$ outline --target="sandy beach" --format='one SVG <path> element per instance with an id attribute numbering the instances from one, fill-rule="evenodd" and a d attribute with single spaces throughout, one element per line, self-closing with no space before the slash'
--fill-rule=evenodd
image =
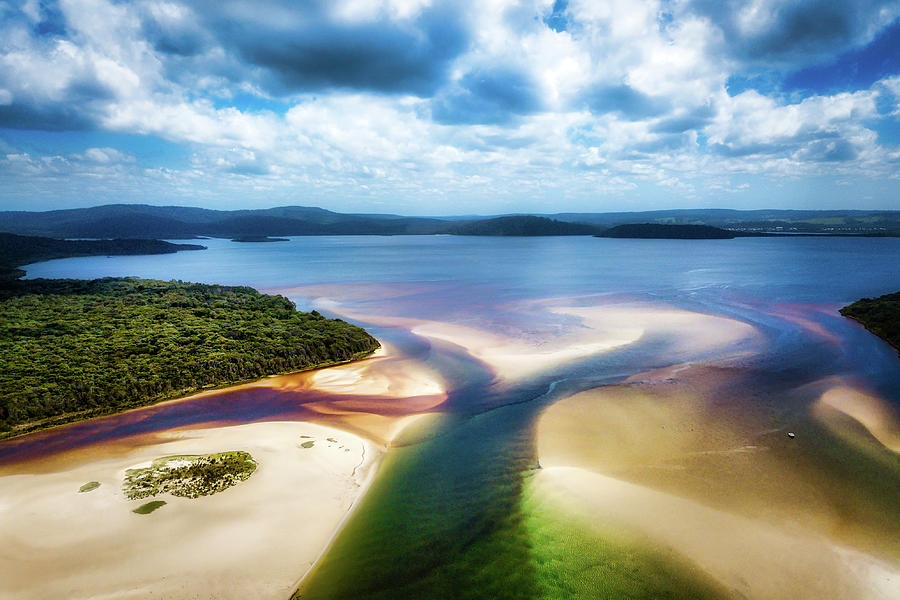
<path id="1" fill-rule="evenodd" d="M 156 442 L 110 458 L 97 458 L 74 467 L 37 474 L 0 475 L 0 590 L 0 597 L 19 600 L 46 598 L 286 598 L 318 557 L 373 475 L 382 454 L 375 444 L 347 432 L 310 423 L 271 422 L 220 428 L 172 431 L 157 435 Z M 139 515 L 131 511 L 147 500 L 128 501 L 121 492 L 125 469 L 146 465 L 155 458 L 172 455 L 212 453 L 243 449 L 258 461 L 257 471 L 247 480 L 215 495 L 191 499 L 164 495 L 158 498 L 168 503 L 151 514 Z M 102 485 L 91 492 L 79 493 L 79 487 L 93 480 Z M 313 440 L 310 449 L 299 445 Z"/>

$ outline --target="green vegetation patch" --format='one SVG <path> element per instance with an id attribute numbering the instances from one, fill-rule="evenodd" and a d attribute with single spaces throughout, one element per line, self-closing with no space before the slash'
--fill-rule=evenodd
<path id="1" fill-rule="evenodd" d="M 301 443 L 300 446 L 305 449 L 308 449 L 313 447 L 314 445 L 314 441 L 308 441 Z"/>
<path id="2" fill-rule="evenodd" d="M 155 496 L 166 493 L 181 497 L 194 498 L 218 493 L 250 477 L 258 465 L 249 453 L 241 451 L 231 451 L 215 454 L 205 455 L 172 456 L 154 460 L 150 466 L 145 468 L 127 470 L 123 490 L 127 498 L 132 500 Z"/>
<path id="3" fill-rule="evenodd" d="M 92 491 L 100 487 L 100 483 L 96 481 L 92 481 L 87 483 L 86 483 L 79 488 L 79 493 L 83 493 Z"/>
<path id="4" fill-rule="evenodd" d="M 840 313 L 861 323 L 865 328 L 885 341 L 900 352 L 900 291 L 873 299 L 865 298 L 841 309 Z"/>
<path id="5" fill-rule="evenodd" d="M 156 500 L 145 503 L 132 511 L 132 512 L 138 514 L 148 514 L 167 504 L 167 501 Z"/>
<path id="6" fill-rule="evenodd" d="M 115 412 L 191 393 L 205 387 L 230 384 L 276 374 L 320 367 L 360 358 L 379 348 L 379 343 L 362 329 L 338 319 L 327 319 L 315 312 L 299 312 L 285 297 L 262 294 L 251 288 L 125 278 L 110 278 L 94 280 L 31 280 L 0 288 L 0 437 L 7 437 L 73 420 Z"/>

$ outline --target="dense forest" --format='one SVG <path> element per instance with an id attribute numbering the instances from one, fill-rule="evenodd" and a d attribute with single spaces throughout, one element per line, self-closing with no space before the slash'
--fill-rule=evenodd
<path id="1" fill-rule="evenodd" d="M 0 289 L 0 438 L 68 421 L 113 412 L 189 393 L 207 386 L 227 384 L 269 375 L 312 368 L 358 358 L 378 349 L 379 343 L 362 329 L 338 319 L 327 319 L 317 313 L 299 313 L 287 298 L 262 294 L 250 288 L 124 278 L 110 278 L 94 280 L 34 280 L 9 282 Z"/>
<path id="2" fill-rule="evenodd" d="M 71 240 L 63 240 L 32 236 L 24 236 L 5 233 L 0 233 L 0 281 L 16 279 L 24 275 L 24 271 L 15 267 L 35 262 L 67 257 L 103 255 L 135 255 L 172 253 L 183 250 L 203 250 L 206 246 L 190 244 L 175 244 L 159 240 L 137 239 Z"/>
<path id="3" fill-rule="evenodd" d="M 590 225 L 579 224 L 559 221 L 544 217 L 528 216 L 507 216 L 462 223 L 450 229 L 449 233 L 457 235 L 488 236 L 548 236 L 591 235 L 599 232 L 600 228 Z"/>
<path id="4" fill-rule="evenodd" d="M 883 339 L 900 353 L 900 291 L 873 299 L 865 298 L 841 309 L 840 313 L 859 322 L 868 330 Z"/>

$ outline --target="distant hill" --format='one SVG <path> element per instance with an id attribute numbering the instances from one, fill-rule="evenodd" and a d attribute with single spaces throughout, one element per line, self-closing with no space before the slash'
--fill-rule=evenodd
<path id="1" fill-rule="evenodd" d="M 387 215 L 358 215 L 337 213 L 319 208 L 292 206 L 260 210 L 246 210 L 224 211 L 187 207 L 139 205 L 106 205 L 90 208 L 40 212 L 14 211 L 0 212 L 0 231 L 19 234 L 64 238 L 191 238 L 199 236 L 223 237 L 378 234 L 383 235 L 408 234 L 429 234 L 445 232 L 449 224 L 441 219 Z"/>
<path id="2" fill-rule="evenodd" d="M 86 208 L 39 212 L 17 211 L 0 212 L 0 232 L 56 238 L 94 238 L 187 239 L 201 236 L 226 238 L 270 236 L 455 234 L 466 235 L 586 235 L 623 224 L 704 225 L 746 233 L 810 233 L 830 235 L 900 235 L 900 211 L 867 211 L 833 210 L 829 211 L 697 209 L 607 213 L 566 213 L 535 215 L 519 214 L 513 215 L 450 217 L 411 217 L 388 214 L 343 214 L 315 207 L 291 206 L 249 210 L 214 210 L 192 207 L 117 204 Z"/>
<path id="3" fill-rule="evenodd" d="M 572 222 L 586 223 L 608 228 L 623 224 L 646 223 L 677 225 L 705 225 L 728 229 L 737 232 L 812 233 L 830 235 L 876 234 L 895 236 L 900 235 L 900 211 L 870 210 L 795 210 L 773 209 L 751 210 L 716 209 L 675 209 L 667 210 L 636 212 L 584 213 L 559 213 L 542 215 L 547 217 Z"/>
<path id="4" fill-rule="evenodd" d="M 0 281 L 6 281 L 23 276 L 25 272 L 15 267 L 39 261 L 78 256 L 107 255 L 136 255 L 172 253 L 183 250 L 203 250 L 205 246 L 189 244 L 175 244 L 159 240 L 133 239 L 89 240 L 61 240 L 32 236 L 21 236 L 12 234 L 0 233 Z"/>
<path id="5" fill-rule="evenodd" d="M 230 241 L 236 242 L 251 243 L 285 242 L 290 240 L 287 238 L 283 238 L 263 236 L 243 236 L 234 238 Z"/>
<path id="6" fill-rule="evenodd" d="M 449 232 L 458 235 L 487 236 L 552 236 L 591 235 L 598 232 L 599 228 L 589 225 L 559 221 L 543 217 L 527 216 L 507 216 L 470 222 L 458 225 L 452 228 Z"/>
<path id="7" fill-rule="evenodd" d="M 597 237 L 620 238 L 658 239 L 732 239 L 736 237 L 734 232 L 715 227 L 703 225 L 669 225 L 645 223 L 643 224 L 627 224 L 615 226 L 597 235 Z"/>

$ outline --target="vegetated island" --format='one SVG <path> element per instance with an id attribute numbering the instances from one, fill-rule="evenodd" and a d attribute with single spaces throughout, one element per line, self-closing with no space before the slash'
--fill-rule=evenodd
<path id="1" fill-rule="evenodd" d="M 232 384 L 271 375 L 327 366 L 362 358 L 381 346 L 363 329 L 338 319 L 328 319 L 316 312 L 299 312 L 287 298 L 262 294 L 251 288 L 126 278 L 107 278 L 94 280 L 26 280 L 9 282 L 0 288 L 0 439 L 68 422 L 116 412 L 192 393 L 204 388 Z"/>
<path id="2" fill-rule="evenodd" d="M 596 234 L 600 229 L 594 226 L 577 223 L 564 222 L 544 217 L 530 216 L 505 216 L 461 224 L 451 229 L 450 233 L 457 235 L 480 236 L 555 236 L 588 235 Z"/>
<path id="3" fill-rule="evenodd" d="M 288 238 L 272 237 L 261 235 L 259 236 L 242 236 L 236 237 L 231 240 L 232 242 L 253 243 L 278 242 L 285 242 L 290 241 Z"/>
<path id="4" fill-rule="evenodd" d="M 841 314 L 862 324 L 867 330 L 884 340 L 900 353 L 900 291 L 873 299 L 864 298 L 840 309 Z"/>
<path id="5" fill-rule="evenodd" d="M 746 235 L 712 226 L 683 224 L 679 225 L 645 223 L 641 224 L 628 224 L 618 225 L 599 233 L 594 237 L 649 239 L 732 239 L 736 237 Z"/>
<path id="6" fill-rule="evenodd" d="M 249 478 L 256 471 L 257 463 L 248 452 L 241 451 L 230 451 L 207 455 L 173 456 L 156 459 L 147 467 L 126 470 L 122 493 L 130 500 L 141 499 L 167 493 L 178 497 L 195 498 L 218 493 Z"/>
<path id="7" fill-rule="evenodd" d="M 206 246 L 191 244 L 176 244 L 160 240 L 138 239 L 68 240 L 0 233 L 0 281 L 9 281 L 24 276 L 26 272 L 16 267 L 30 263 L 60 258 L 101 255 L 141 255 L 174 253 L 185 250 L 205 250 Z"/>

